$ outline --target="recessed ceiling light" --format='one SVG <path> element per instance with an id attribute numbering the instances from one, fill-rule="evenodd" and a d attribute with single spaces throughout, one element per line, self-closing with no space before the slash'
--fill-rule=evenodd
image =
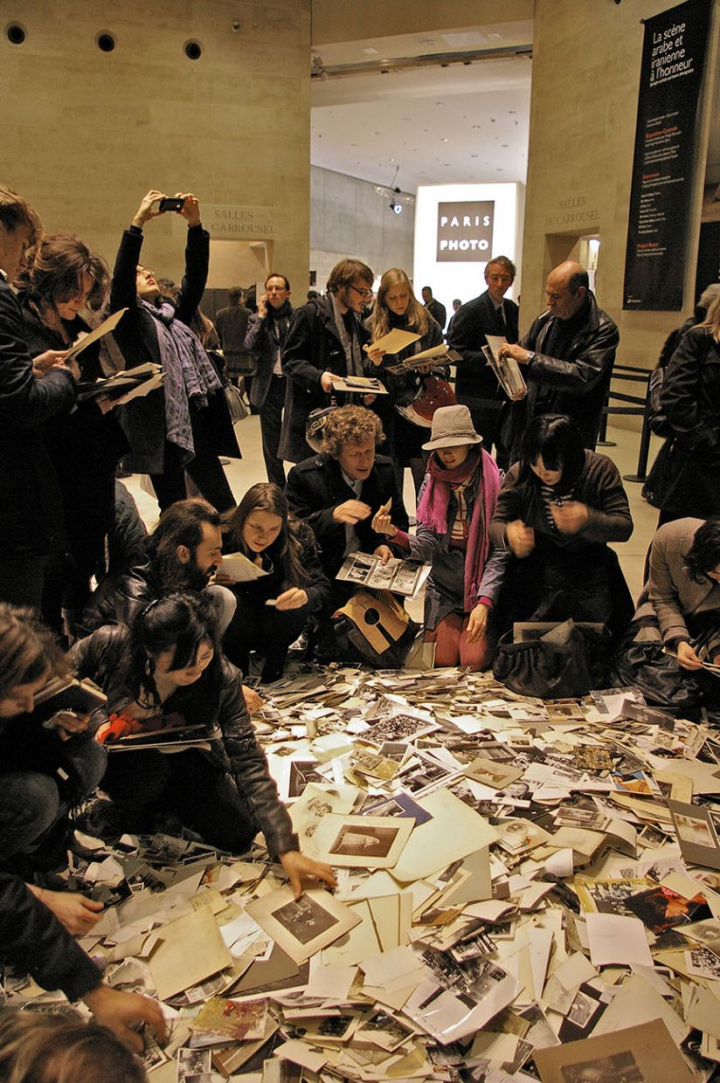
<path id="1" fill-rule="evenodd" d="M 364 47 L 363 52 L 368 55 L 378 55 L 378 50 L 373 47 Z"/>
<path id="2" fill-rule="evenodd" d="M 488 32 L 487 37 L 490 40 L 501 40 L 503 36 L 500 32 Z"/>
<path id="3" fill-rule="evenodd" d="M 444 143 L 448 143 L 449 141 L 450 140 L 446 137 L 443 137 L 441 141 Z"/>

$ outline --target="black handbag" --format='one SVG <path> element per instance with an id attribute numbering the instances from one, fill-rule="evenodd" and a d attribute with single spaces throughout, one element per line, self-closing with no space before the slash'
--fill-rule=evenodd
<path id="1" fill-rule="evenodd" d="M 664 653 L 664 643 L 660 640 L 633 641 L 627 642 L 613 662 L 610 683 L 614 686 L 632 685 L 640 689 L 647 703 L 682 716 L 688 711 L 702 703 L 704 696 L 701 684 L 695 675 L 680 668 L 675 657 Z"/>
<path id="2" fill-rule="evenodd" d="M 513 631 L 506 633 L 499 641 L 493 668 L 493 675 L 511 690 L 519 694 L 544 698 L 576 698 L 586 695 L 591 689 L 606 687 L 611 636 L 607 630 L 599 633 L 591 629 L 581 628 L 569 621 L 561 643 L 545 637 L 521 642 L 513 642 Z"/>

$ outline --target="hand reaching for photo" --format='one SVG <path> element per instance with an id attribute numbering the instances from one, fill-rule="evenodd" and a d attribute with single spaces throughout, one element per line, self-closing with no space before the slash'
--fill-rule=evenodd
<path id="1" fill-rule="evenodd" d="M 286 851 L 280 856 L 280 860 L 287 875 L 296 900 L 301 897 L 303 890 L 303 879 L 308 878 L 323 882 L 333 889 L 337 887 L 337 882 L 332 869 L 329 865 L 314 860 L 297 851 Z"/>

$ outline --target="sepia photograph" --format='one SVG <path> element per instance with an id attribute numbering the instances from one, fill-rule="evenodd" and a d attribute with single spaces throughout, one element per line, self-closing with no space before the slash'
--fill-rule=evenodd
<path id="1" fill-rule="evenodd" d="M 336 919 L 306 894 L 299 899 L 292 901 L 272 912 L 272 916 L 295 938 L 303 944 L 307 944 L 337 923 Z"/>
<path id="2" fill-rule="evenodd" d="M 327 815 L 321 820 L 314 838 L 313 851 L 320 859 L 338 867 L 389 868 L 395 865 L 415 824 L 414 819 L 407 817 L 344 816 Z"/>
<path id="3" fill-rule="evenodd" d="M 646 1080 L 639 1068 L 632 1053 L 628 1052 L 611 1055 L 562 1069 L 562 1075 L 563 1083 L 652 1083 Z"/>

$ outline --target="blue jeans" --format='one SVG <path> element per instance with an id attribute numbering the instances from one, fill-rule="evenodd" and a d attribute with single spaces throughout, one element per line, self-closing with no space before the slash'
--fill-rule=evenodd
<path id="1" fill-rule="evenodd" d="M 10 757 L 12 769 L 0 774 L 0 864 L 17 855 L 36 855 L 40 860 L 53 862 L 56 836 L 64 834 L 70 808 L 92 793 L 102 779 L 106 769 L 107 755 L 104 749 L 89 736 L 80 735 L 61 743 L 56 734 L 44 733 L 48 748 L 39 763 L 33 762 L 32 751 L 34 742 L 29 742 L 27 762 L 23 763 L 23 747 L 17 746 Z M 9 765 L 3 756 L 4 766 Z"/>

